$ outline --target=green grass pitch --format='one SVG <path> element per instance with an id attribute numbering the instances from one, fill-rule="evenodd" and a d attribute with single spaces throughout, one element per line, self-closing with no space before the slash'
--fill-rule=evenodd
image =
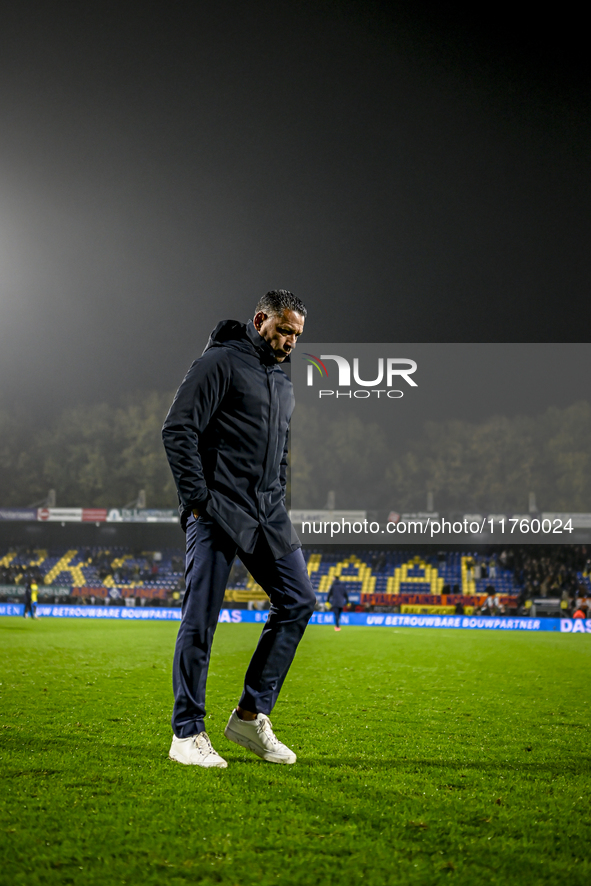
<path id="1" fill-rule="evenodd" d="M 277 734 L 299 754 L 296 766 L 267 764 L 222 737 L 226 720 L 239 695 L 243 674 L 260 629 L 257 625 L 219 625 L 208 684 L 208 730 L 216 748 L 229 762 L 228 770 L 204 770 L 169 762 L 172 653 L 177 624 L 0 619 L 0 846 L 0 884 L 230 884 L 485 884 L 590 884 L 589 757 L 591 638 L 585 635 L 515 634 L 464 631 L 344 627 L 339 635 L 330 626 L 309 627 L 271 719 Z"/>

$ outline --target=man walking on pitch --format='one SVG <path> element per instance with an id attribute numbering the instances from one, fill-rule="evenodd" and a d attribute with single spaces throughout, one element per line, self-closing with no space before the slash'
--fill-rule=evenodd
<path id="1" fill-rule="evenodd" d="M 294 763 L 297 756 L 274 736 L 269 717 L 316 602 L 300 545 L 285 508 L 287 465 L 287 436 L 294 403 L 292 384 L 280 366 L 288 359 L 303 328 L 307 310 L 301 301 L 285 289 L 267 293 L 256 306 L 254 319 L 246 325 L 232 320 L 217 324 L 201 357 L 194 362 L 178 390 L 163 427 L 163 441 L 179 495 L 181 523 L 187 534 L 186 591 L 173 662 L 174 709 L 172 718 L 173 738 L 169 757 L 184 764 L 225 767 L 227 762 L 214 750 L 205 731 L 205 689 L 212 641 L 231 566 L 236 554 L 270 597 L 270 613 L 245 676 L 243 693 L 224 730 L 227 738 L 271 762 Z"/>
<path id="2" fill-rule="evenodd" d="M 327 603 L 331 603 L 331 607 L 335 618 L 335 631 L 341 631 L 340 622 L 341 615 L 344 608 L 348 603 L 348 594 L 343 583 L 338 576 L 336 576 L 327 595 Z"/>

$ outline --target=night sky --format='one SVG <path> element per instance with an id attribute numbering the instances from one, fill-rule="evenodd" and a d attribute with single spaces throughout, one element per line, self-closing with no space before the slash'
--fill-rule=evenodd
<path id="1" fill-rule="evenodd" d="M 290 288 L 309 305 L 306 336 L 310 342 L 583 341 L 589 338 L 591 263 L 589 69 L 584 24 L 563 4 L 559 20 L 532 20 L 525 3 L 467 15 L 449 5 L 342 2 L 243 2 L 128 5 L 124 3 L 16 4 L 4 11 L 0 39 L 0 341 L 1 405 L 17 405 L 45 420 L 52 411 L 80 402 L 114 401 L 122 394 L 147 389 L 174 390 L 219 318 L 249 319 L 258 296 L 271 288 Z"/>

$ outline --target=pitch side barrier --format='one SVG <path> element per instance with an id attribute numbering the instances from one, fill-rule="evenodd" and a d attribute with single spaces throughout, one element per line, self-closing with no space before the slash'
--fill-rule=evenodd
<path id="1" fill-rule="evenodd" d="M 538 632 L 583 633 L 591 634 L 591 619 L 542 619 L 511 617 L 453 616 L 402 614 L 342 613 L 341 624 L 351 626 L 367 626 L 482 630 Z M 141 621 L 156 620 L 181 621 L 181 608 L 170 609 L 166 608 L 53 605 L 38 605 L 36 611 L 40 618 L 52 617 L 61 618 L 81 618 L 89 620 L 107 620 Z M 222 608 L 218 621 L 222 623 L 264 623 L 267 619 L 267 611 L 231 610 Z M 0 604 L 0 616 L 24 616 L 24 604 Z M 313 613 L 310 624 L 334 625 L 334 613 Z"/>

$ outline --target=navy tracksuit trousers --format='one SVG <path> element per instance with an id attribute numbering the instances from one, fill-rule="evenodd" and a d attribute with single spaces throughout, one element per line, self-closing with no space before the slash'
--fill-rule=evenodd
<path id="1" fill-rule="evenodd" d="M 173 663 L 173 687 L 175 700 L 172 721 L 173 732 L 180 739 L 204 731 L 206 681 L 213 638 L 231 567 L 236 554 L 270 598 L 271 606 L 268 618 L 246 673 L 243 692 L 239 704 L 247 711 L 269 714 L 273 708 L 316 602 L 301 549 L 296 550 L 276 561 L 261 532 L 253 554 L 241 551 L 219 524 L 207 517 L 196 520 L 190 516 L 187 526 L 186 589 Z"/>

